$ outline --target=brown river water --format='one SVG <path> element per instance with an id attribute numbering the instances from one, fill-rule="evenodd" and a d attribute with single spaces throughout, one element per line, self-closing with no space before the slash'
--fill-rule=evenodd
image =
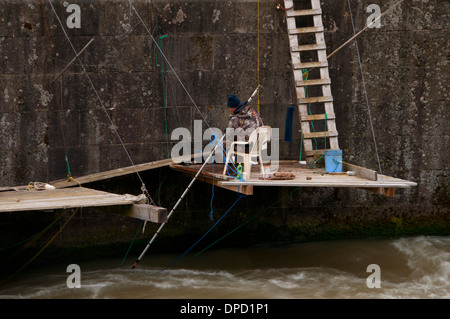
<path id="1" fill-rule="evenodd" d="M 135 269 L 130 269 L 137 256 L 129 256 L 122 264 L 123 258 L 76 263 L 79 267 L 79 288 L 68 288 L 68 281 L 73 272 L 68 272 L 66 264 L 24 271 L 0 288 L 0 299 L 39 299 L 43 298 L 60 299 L 249 299 L 342 299 L 388 299 L 395 298 L 450 299 L 450 236 L 420 236 L 395 239 L 351 240 L 325 241 L 272 246 L 262 246 L 238 249 L 208 250 L 197 256 L 191 253 L 178 260 L 179 254 L 154 255 L 149 251 Z M 368 269 L 368 265 L 377 265 L 379 270 Z M 379 287 L 373 286 L 378 281 Z"/>

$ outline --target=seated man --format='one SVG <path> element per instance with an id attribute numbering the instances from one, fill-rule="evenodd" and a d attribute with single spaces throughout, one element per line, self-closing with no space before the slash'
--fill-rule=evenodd
<path id="1" fill-rule="evenodd" d="M 264 125 L 262 120 L 258 114 L 254 109 L 250 107 L 248 101 L 240 101 L 238 97 L 235 94 L 228 96 L 228 100 L 227 105 L 232 116 L 229 121 L 228 126 L 225 130 L 226 138 L 223 142 L 224 149 L 228 150 L 227 146 L 230 147 L 232 142 L 235 141 L 235 137 L 237 137 L 237 141 L 248 141 L 249 137 L 253 130 L 259 127 Z"/>

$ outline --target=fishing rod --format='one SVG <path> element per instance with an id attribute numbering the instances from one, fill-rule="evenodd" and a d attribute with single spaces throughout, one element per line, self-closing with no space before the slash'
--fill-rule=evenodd
<path id="1" fill-rule="evenodd" d="M 224 135 L 219 142 L 214 148 L 207 158 L 204 163 L 194 177 L 177 202 L 173 208 L 172 209 L 167 218 L 167 222 L 162 224 L 156 232 L 143 251 L 133 265 L 131 269 L 134 269 L 143 257 L 144 256 L 146 252 L 154 241 L 168 221 L 173 213 L 187 193 L 207 163 L 214 153 L 216 149 L 225 137 L 227 135 Z"/>
<path id="2" fill-rule="evenodd" d="M 368 24 L 361 30 L 357 33 L 355 34 L 343 44 L 327 56 L 327 60 L 328 59 L 336 53 L 357 37 L 362 33 L 373 25 L 385 15 L 404 1 L 405 0 L 399 0 L 395 3 L 384 12 L 380 15 L 375 18 L 372 22 Z"/>
<path id="3" fill-rule="evenodd" d="M 258 91 L 261 87 L 261 85 L 258 85 L 258 86 L 255 90 L 251 96 L 247 101 L 249 104 L 253 98 L 254 98 Z"/>
<path id="4" fill-rule="evenodd" d="M 223 135 L 221 139 L 213 149 L 190 183 L 183 193 L 170 212 L 167 217 L 167 222 L 162 224 L 158 229 L 149 242 L 138 258 L 134 263 L 131 269 L 134 269 L 138 264 L 145 254 L 168 221 L 189 190 L 204 168 L 212 156 L 219 145 L 222 145 L 222 142 L 226 135 Z M 259 85 L 248 100 L 249 104 L 254 97 L 262 85 Z M 212 136 L 215 137 L 215 135 Z"/>

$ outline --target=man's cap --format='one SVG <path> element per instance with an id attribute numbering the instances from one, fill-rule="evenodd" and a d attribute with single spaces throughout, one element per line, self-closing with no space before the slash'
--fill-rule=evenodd
<path id="1" fill-rule="evenodd" d="M 227 106 L 230 108 L 234 108 L 238 106 L 241 102 L 237 96 L 233 94 L 231 95 L 229 95 L 228 98 Z"/>

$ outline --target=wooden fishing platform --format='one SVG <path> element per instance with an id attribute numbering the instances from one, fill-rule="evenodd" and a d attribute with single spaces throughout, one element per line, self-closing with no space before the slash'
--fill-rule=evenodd
<path id="1" fill-rule="evenodd" d="M 117 210 L 118 214 L 149 221 L 157 223 L 162 223 L 167 221 L 167 209 L 145 204 L 145 198 L 128 194 L 124 195 L 120 195 L 82 187 L 74 187 L 72 188 L 45 190 L 13 190 L 0 192 L 0 213 L 5 212 L 34 211 L 42 211 L 83 207 L 124 206 Z"/>
<path id="2" fill-rule="evenodd" d="M 301 164 L 293 160 L 285 160 L 278 163 L 278 174 L 272 174 L 268 179 L 264 179 L 260 171 L 259 165 L 252 165 L 252 170 L 251 177 L 243 181 L 238 180 L 235 176 L 226 176 L 215 172 L 222 172 L 223 168 L 223 164 L 214 164 L 214 175 L 212 172 L 212 164 L 207 164 L 198 177 L 199 180 L 205 182 L 230 190 L 249 195 L 253 195 L 253 188 L 259 186 L 294 187 L 335 187 L 360 188 L 386 196 L 393 197 L 395 193 L 395 188 L 409 188 L 417 185 L 417 183 L 388 176 L 379 174 L 375 171 L 365 168 L 347 163 L 343 163 L 343 171 L 339 173 L 326 173 L 324 169 L 313 168 L 308 165 Z M 181 172 L 190 177 L 194 176 L 202 165 L 178 165 L 172 164 L 171 168 Z"/>
<path id="3" fill-rule="evenodd" d="M 57 189 L 49 190 L 42 190 L 30 189 L 26 186 L 10 187 L 0 187 L 0 212 L 39 211 L 75 208 L 80 207 L 95 207 L 120 206 L 114 212 L 122 215 L 158 223 L 166 223 L 168 217 L 166 208 L 145 204 L 145 198 L 141 196 L 115 194 L 83 187 L 82 184 L 134 173 L 140 171 L 167 166 L 190 177 L 194 177 L 203 164 L 176 164 L 170 159 L 161 160 L 84 176 L 68 180 L 60 180 L 50 183 Z M 223 164 L 207 164 L 197 177 L 199 181 L 209 183 L 225 189 L 253 196 L 253 188 L 260 186 L 287 187 L 337 187 L 360 188 L 383 195 L 393 197 L 397 188 L 406 188 L 417 186 L 417 183 L 379 174 L 375 171 L 347 163 L 342 163 L 343 173 L 326 173 L 324 169 L 312 168 L 308 165 L 299 163 L 293 160 L 283 160 L 278 162 L 278 171 L 267 179 L 262 178 L 259 165 L 252 165 L 251 177 L 242 182 L 234 176 L 228 176 L 217 173 L 223 171 Z M 194 154 L 188 158 L 194 158 Z M 347 172 L 353 173 L 349 176 Z"/>
<path id="4" fill-rule="evenodd" d="M 131 174 L 138 172 L 164 167 L 175 163 L 172 159 L 165 159 L 154 161 L 135 165 L 67 179 L 62 179 L 47 183 L 56 188 L 53 190 L 43 190 L 29 189 L 28 185 L 4 187 L 0 187 L 0 212 L 34 211 L 45 210 L 66 209 L 80 207 L 97 207 L 120 206 L 113 212 L 126 216 L 140 219 L 157 223 L 163 223 L 167 222 L 167 208 L 159 207 L 152 205 L 144 204 L 142 196 L 127 195 L 122 195 L 81 187 L 81 185 Z M 189 155 L 177 157 L 177 161 L 188 161 L 203 154 L 193 154 Z"/>

